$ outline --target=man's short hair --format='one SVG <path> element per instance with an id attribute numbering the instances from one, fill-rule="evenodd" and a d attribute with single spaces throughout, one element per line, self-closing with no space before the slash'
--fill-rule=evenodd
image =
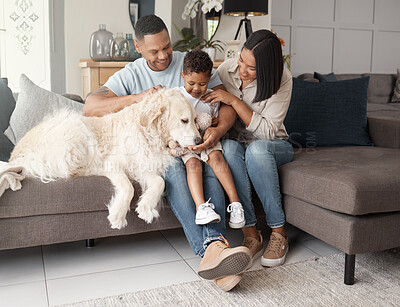
<path id="1" fill-rule="evenodd" d="M 137 40 L 141 40 L 143 39 L 145 35 L 151 35 L 159 33 L 165 29 L 168 33 L 168 30 L 165 24 L 162 19 L 155 15 L 145 15 L 138 19 L 136 23 L 134 28 L 135 34 L 135 36 Z"/>
<path id="2" fill-rule="evenodd" d="M 213 67 L 213 63 L 208 54 L 205 52 L 201 50 L 191 50 L 185 55 L 183 65 L 183 74 L 198 73 L 209 73 L 211 76 L 211 72 Z"/>

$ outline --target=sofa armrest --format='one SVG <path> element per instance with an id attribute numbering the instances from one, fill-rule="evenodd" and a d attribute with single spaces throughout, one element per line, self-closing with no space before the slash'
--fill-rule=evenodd
<path id="1" fill-rule="evenodd" d="M 370 116 L 369 114 L 368 119 L 369 134 L 371 138 L 375 145 L 375 146 L 389 148 L 400 149 L 400 118 L 396 118 L 379 116 Z"/>

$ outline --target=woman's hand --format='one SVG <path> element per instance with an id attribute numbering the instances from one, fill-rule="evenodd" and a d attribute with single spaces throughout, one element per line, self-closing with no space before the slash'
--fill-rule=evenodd
<path id="1" fill-rule="evenodd" d="M 215 146 L 222 136 L 220 133 L 219 129 L 215 127 L 209 127 L 205 132 L 204 136 L 203 137 L 203 143 L 199 145 L 193 146 L 189 146 L 188 148 L 189 150 L 198 151 L 202 151 L 211 148 Z"/>
<path id="2" fill-rule="evenodd" d="M 206 94 L 201 98 L 205 103 L 209 103 L 212 104 L 217 102 L 221 102 L 227 105 L 233 106 L 234 105 L 241 101 L 235 96 L 226 91 L 219 89 L 215 90 Z"/>

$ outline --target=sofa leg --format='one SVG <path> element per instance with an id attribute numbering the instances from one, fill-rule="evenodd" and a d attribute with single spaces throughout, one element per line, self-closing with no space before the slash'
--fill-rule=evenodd
<path id="1" fill-rule="evenodd" d="M 86 247 L 89 248 L 94 247 L 94 239 L 87 239 L 86 242 Z"/>
<path id="2" fill-rule="evenodd" d="M 357 255 L 351 255 L 345 254 L 345 266 L 344 279 L 344 283 L 347 285 L 353 285 L 354 283 L 355 262 L 355 256 Z"/>

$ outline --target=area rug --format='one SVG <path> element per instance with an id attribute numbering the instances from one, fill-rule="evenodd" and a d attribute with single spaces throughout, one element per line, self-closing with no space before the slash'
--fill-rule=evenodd
<path id="1" fill-rule="evenodd" d="M 216 286 L 215 282 L 203 280 L 185 283 L 149 290 L 141 291 L 76 303 L 62 306 L 81 307 L 105 307 L 156 306 L 278 306 L 400 306 L 400 249 L 392 249 L 387 251 L 356 255 L 356 283 L 350 287 L 343 284 L 344 254 L 338 254 L 274 268 L 268 268 L 257 271 L 247 272 L 238 286 L 228 293 L 223 292 Z"/>

